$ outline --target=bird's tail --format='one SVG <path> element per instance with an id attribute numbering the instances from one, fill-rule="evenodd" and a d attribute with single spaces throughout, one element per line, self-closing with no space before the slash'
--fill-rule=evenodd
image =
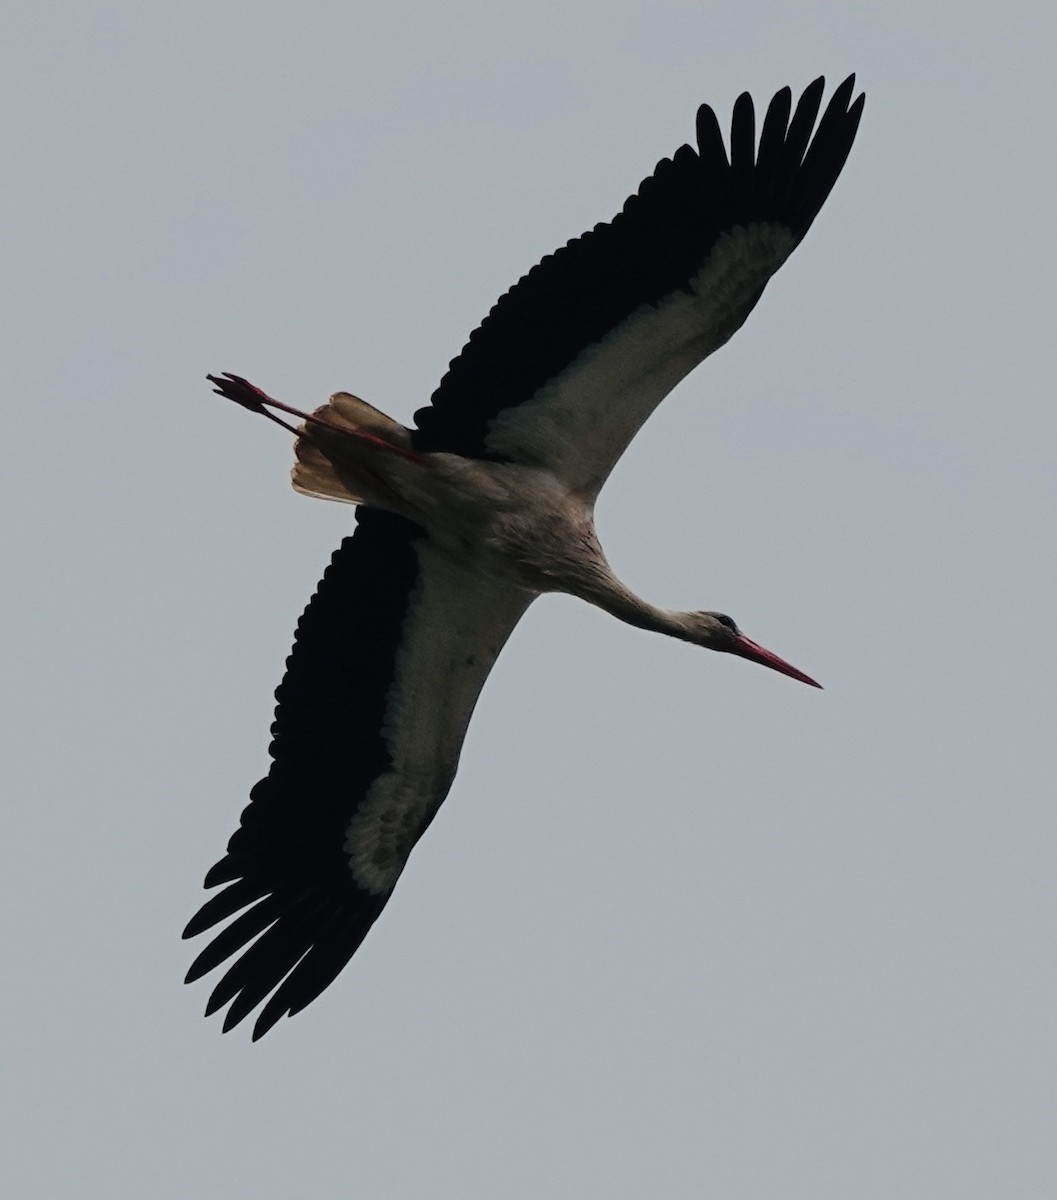
<path id="1" fill-rule="evenodd" d="M 411 431 L 365 401 L 347 392 L 338 392 L 331 397 L 327 404 L 315 410 L 301 428 L 295 446 L 296 463 L 291 473 L 292 485 L 297 492 L 315 497 L 355 504 L 369 501 L 370 484 L 365 490 L 364 469 L 372 451 L 392 452 L 402 457 L 418 460 L 422 457 L 411 448 Z"/>

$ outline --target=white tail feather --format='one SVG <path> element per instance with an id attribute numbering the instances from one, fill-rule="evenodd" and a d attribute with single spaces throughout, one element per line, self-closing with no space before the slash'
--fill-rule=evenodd
<path id="1" fill-rule="evenodd" d="M 313 412 L 312 417 L 333 429 L 334 434 L 314 423 L 301 425 L 294 449 L 297 461 L 291 472 L 292 485 L 297 492 L 314 497 L 355 504 L 363 503 L 368 497 L 357 479 L 349 451 L 356 445 L 352 439 L 342 439 L 341 434 L 361 435 L 365 434 L 402 450 L 411 451 L 411 433 L 405 427 L 360 398 L 346 392 L 337 392 L 326 404 Z M 334 454 L 341 462 L 339 466 L 325 451 L 328 442 L 334 442 L 334 450 L 346 452 Z"/>

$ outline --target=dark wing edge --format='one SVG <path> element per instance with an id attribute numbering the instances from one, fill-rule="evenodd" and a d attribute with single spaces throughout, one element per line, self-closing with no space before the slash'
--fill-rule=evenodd
<path id="1" fill-rule="evenodd" d="M 226 1033 L 272 993 L 256 1022 L 253 1037 L 260 1038 L 281 1016 L 302 1010 L 328 986 L 351 958 L 389 898 L 356 886 L 342 844 L 357 799 L 391 763 L 381 732 L 388 691 L 406 610 L 419 571 L 415 543 L 424 531 L 398 516 L 360 508 L 356 533 L 340 545 L 298 625 L 285 676 L 277 690 L 270 773 L 256 784 L 224 857 L 206 874 L 205 887 L 228 885 L 204 904 L 183 933 L 192 937 L 239 913 L 197 957 L 186 978 L 190 983 L 238 953 L 209 998 L 207 1016 L 230 1002 L 223 1026 Z"/>
<path id="2" fill-rule="evenodd" d="M 573 363 L 585 348 L 598 343 L 636 311 L 687 288 L 723 233 L 757 222 L 788 228 L 795 246 L 803 238 L 839 176 L 854 140 L 866 97 L 862 93 L 852 102 L 855 78 L 852 74 L 836 89 L 816 129 L 815 125 L 825 86 L 821 76 L 806 88 L 793 111 L 790 88 L 776 92 L 764 117 L 757 150 L 753 102 L 746 92 L 734 103 L 729 159 L 714 109 L 704 104 L 697 114 L 697 151 L 684 144 L 671 158 L 662 160 L 610 224 L 602 224 L 546 257 L 500 299 L 450 366 L 428 405 L 415 413 L 414 445 L 423 452 L 444 451 L 480 458 L 501 457 L 485 445 L 490 424 L 501 411 L 526 402 Z M 743 321 L 766 283 L 766 276 L 738 322 Z"/>

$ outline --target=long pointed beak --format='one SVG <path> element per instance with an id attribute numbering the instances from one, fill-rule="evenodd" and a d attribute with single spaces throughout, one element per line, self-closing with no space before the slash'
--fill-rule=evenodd
<path id="1" fill-rule="evenodd" d="M 730 652 L 783 674 L 813 687 L 821 689 L 822 685 L 773 653 L 749 639 L 742 634 L 738 633 L 733 644 L 730 648 Z"/>

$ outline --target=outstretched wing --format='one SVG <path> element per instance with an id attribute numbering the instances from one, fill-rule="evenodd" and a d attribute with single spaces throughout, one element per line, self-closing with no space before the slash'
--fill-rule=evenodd
<path id="1" fill-rule="evenodd" d="M 470 716 L 494 660 L 531 599 L 530 595 L 463 570 L 437 551 L 422 529 L 396 516 L 360 508 L 356 533 L 341 544 L 299 623 L 287 672 L 278 690 L 269 773 L 254 788 L 224 857 L 207 874 L 205 886 L 227 885 L 201 908 L 184 932 L 190 937 L 234 916 L 199 955 L 186 978 L 189 983 L 237 954 L 208 1001 L 207 1015 L 230 1002 L 223 1028 L 232 1028 L 270 995 L 255 1024 L 255 1040 L 284 1015 L 299 1011 L 324 990 L 346 964 L 385 905 L 413 846 L 428 826 L 450 788 Z"/>
<path id="2" fill-rule="evenodd" d="M 834 184 L 850 151 L 864 104 L 862 94 L 852 104 L 853 75 L 837 89 L 812 136 L 825 84 L 820 77 L 804 91 L 793 114 L 790 89 L 781 89 L 769 104 L 757 146 L 752 99 L 744 93 L 734 105 L 729 161 L 714 110 L 702 105 L 697 118 L 697 151 L 685 145 L 658 166 L 611 223 L 600 225 L 543 260 L 499 301 L 453 362 L 427 407 L 416 412 L 415 448 L 547 466 L 579 493 L 594 496 L 648 415 L 684 376 L 741 327 L 769 279 L 804 236 Z"/>

